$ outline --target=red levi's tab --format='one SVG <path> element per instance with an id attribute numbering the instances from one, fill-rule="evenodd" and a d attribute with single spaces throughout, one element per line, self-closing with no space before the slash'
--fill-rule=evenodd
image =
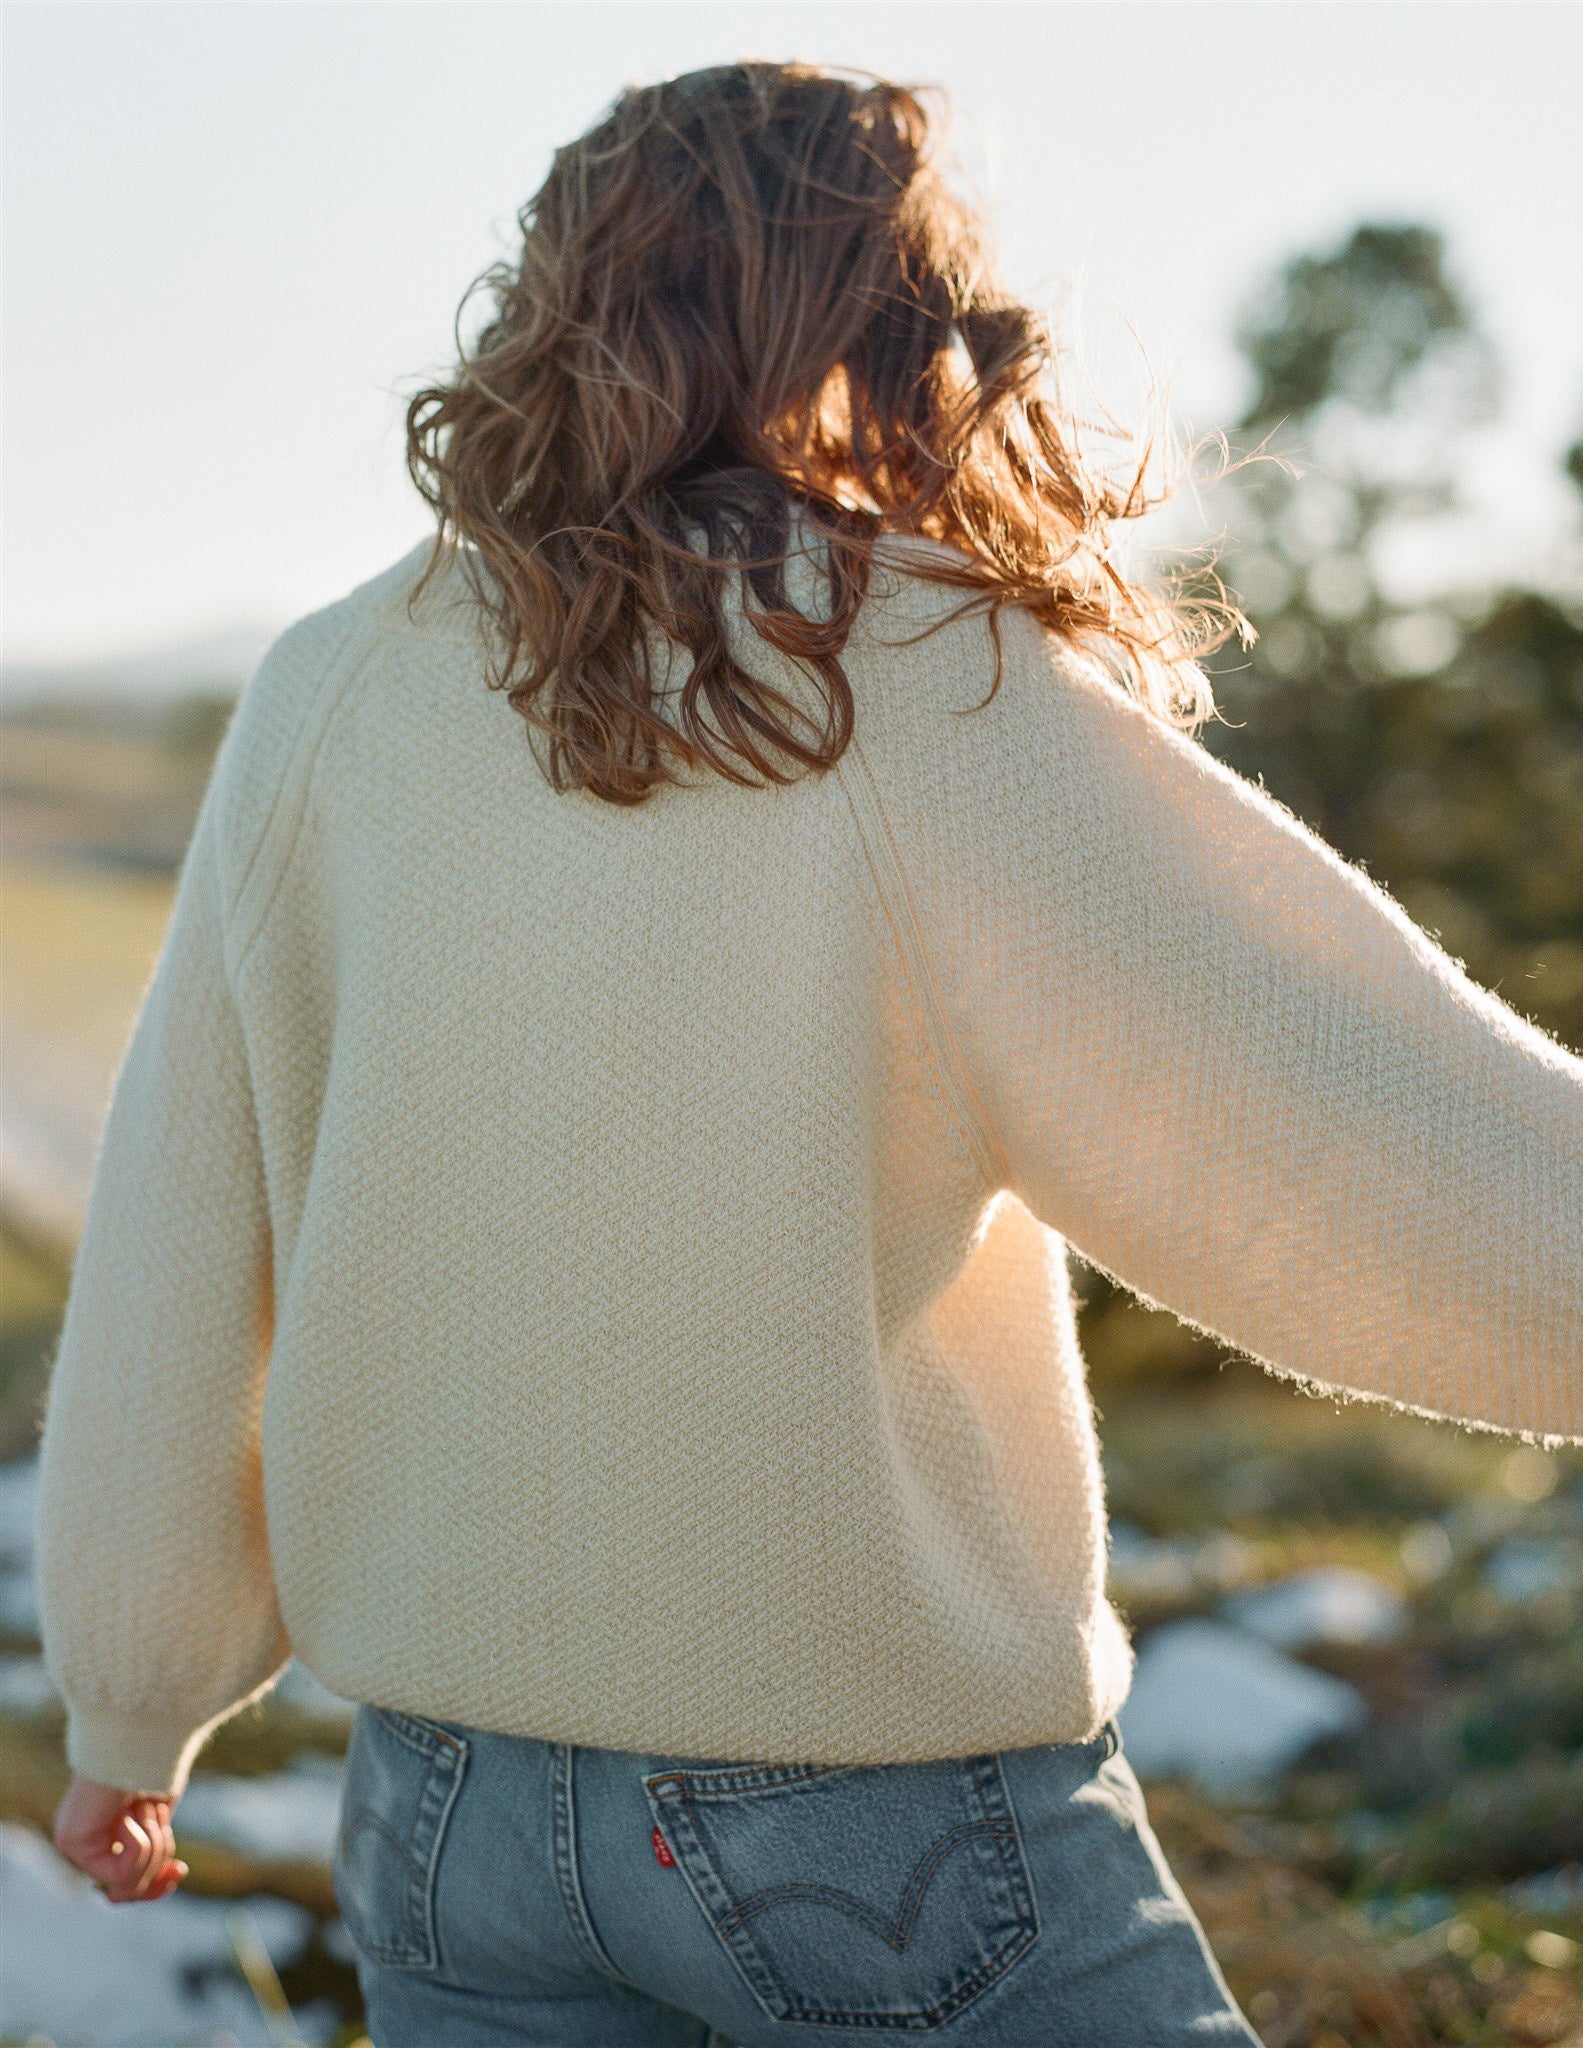
<path id="1" fill-rule="evenodd" d="M 652 1831 L 652 1842 L 657 1861 L 664 1867 L 674 1867 L 675 1860 L 668 1843 L 659 1826 L 655 1825 Z"/>

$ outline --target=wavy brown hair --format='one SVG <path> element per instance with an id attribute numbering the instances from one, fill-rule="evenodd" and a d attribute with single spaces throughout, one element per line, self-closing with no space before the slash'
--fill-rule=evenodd
<path id="1" fill-rule="evenodd" d="M 418 392 L 407 407 L 407 469 L 440 525 L 417 598 L 451 538 L 498 636 L 488 680 L 548 743 L 550 781 L 628 804 L 700 761 L 741 784 L 831 767 L 850 738 L 854 701 L 840 658 L 884 533 L 924 536 L 958 553 L 920 552 L 919 574 L 969 591 L 949 617 L 987 608 L 999 655 L 998 609 L 1018 603 L 1070 640 L 1099 653 L 1156 715 L 1186 727 L 1213 714 L 1209 685 L 1194 657 L 1245 624 L 1215 588 L 1194 600 L 1132 580 L 1112 560 L 1111 529 L 1161 501 L 1142 487 L 1149 447 L 1124 485 L 1088 465 L 1060 394 L 1054 347 L 1040 318 L 997 286 L 981 225 L 943 177 L 924 89 L 803 64 L 739 62 L 624 91 L 594 128 L 556 152 L 544 185 L 520 212 L 521 257 L 474 280 L 493 289 L 493 316 L 470 348 L 459 340 L 455 375 Z M 820 683 L 822 726 L 739 661 L 727 632 L 726 579 L 746 574 L 755 630 Z M 792 607 L 785 585 L 795 512 L 820 542 L 827 599 L 811 617 Z M 692 656 L 674 716 L 657 710 L 648 635 L 654 631 Z"/>

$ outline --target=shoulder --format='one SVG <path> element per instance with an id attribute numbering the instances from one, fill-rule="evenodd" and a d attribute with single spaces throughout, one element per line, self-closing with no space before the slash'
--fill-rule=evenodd
<path id="1" fill-rule="evenodd" d="M 465 640 L 476 636 L 475 590 L 468 569 L 476 551 L 431 536 L 330 602 L 292 621 L 270 646 L 248 691 L 252 694 L 303 659 L 321 658 L 327 650 L 356 639 L 388 633 L 409 637 Z"/>
<path id="2" fill-rule="evenodd" d="M 488 578 L 476 549 L 441 538 L 437 533 L 418 543 L 403 556 L 352 589 L 332 610 L 342 609 L 373 626 L 417 638 L 472 642 L 478 636 L 479 624 L 477 604 L 478 582 Z"/>
<path id="3" fill-rule="evenodd" d="M 1010 602 L 950 618 L 968 592 L 929 576 L 934 563 L 966 560 L 952 548 L 910 539 L 883 543 L 883 563 L 843 658 L 854 688 L 858 748 L 872 763 L 884 790 L 938 820 L 982 811 L 1009 838 L 1023 833 L 1040 842 L 1053 831 L 1095 840 L 1101 818 L 1138 822 L 1158 811 L 1185 822 L 1202 810 L 1277 809 L 1272 799 L 1217 759 L 1197 734 L 1167 722 L 1132 686 L 1121 645 L 1098 636 L 1069 639 L 1023 605 Z"/>
<path id="4" fill-rule="evenodd" d="M 330 602 L 294 619 L 272 641 L 240 694 L 214 768 L 215 802 L 223 859 L 234 892 L 242 888 L 273 825 L 300 797 L 336 708 L 380 655 L 412 641 L 454 643 L 474 636 L 471 588 L 459 549 L 427 539 Z M 435 573 L 423 582 L 432 557 Z"/>
<path id="5" fill-rule="evenodd" d="M 378 640 L 381 635 L 466 641 L 476 635 L 473 588 L 468 573 L 469 551 L 431 537 L 328 603 L 302 615 L 285 627 L 270 645 L 240 698 L 237 713 L 266 724 L 271 711 L 303 694 L 311 695 L 348 648 Z"/>
<path id="6" fill-rule="evenodd" d="M 1099 709 L 1126 722 L 1130 713 L 1147 716 L 1101 650 L 1055 632 L 1023 604 L 1008 601 L 993 605 L 970 586 L 946 580 L 933 572 L 965 565 L 972 559 L 955 547 L 917 536 L 884 536 L 876 545 L 871 583 L 844 654 L 875 720 L 937 735 L 946 721 L 965 728 L 982 722 L 986 736 L 1023 734 L 1030 742 L 1036 727 L 1052 738 L 1065 717 Z"/>

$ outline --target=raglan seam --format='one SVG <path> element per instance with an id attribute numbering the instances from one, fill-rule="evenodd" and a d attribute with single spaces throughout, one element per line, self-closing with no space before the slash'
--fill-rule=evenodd
<path id="1" fill-rule="evenodd" d="M 990 1190 L 1011 1185 L 1010 1165 L 970 1076 L 950 1024 L 924 938 L 916 904 L 872 768 L 854 732 L 836 768 L 851 805 L 882 905 L 893 929 L 924 1028 L 933 1067 L 973 1163 Z M 846 773 L 849 760 L 856 775 Z"/>
<path id="2" fill-rule="evenodd" d="M 227 922 L 226 949 L 232 986 L 238 987 L 249 957 L 262 932 L 294 852 L 307 811 L 312 785 L 327 734 L 352 685 L 359 679 L 380 646 L 377 615 L 358 610 L 325 662 L 323 674 L 281 779 L 280 790 L 247 863 Z M 249 894 L 262 899 L 253 910 L 248 905 Z M 361 654 L 347 664 L 362 638 Z M 345 665 L 345 673 L 336 679 L 336 671 Z"/>

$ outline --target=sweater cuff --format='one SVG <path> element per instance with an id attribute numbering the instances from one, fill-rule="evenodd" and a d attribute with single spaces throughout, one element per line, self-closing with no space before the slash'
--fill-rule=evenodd
<path id="1" fill-rule="evenodd" d="M 127 1792 L 178 1799 L 185 1789 L 194 1760 L 214 1726 L 212 1720 L 195 1729 L 164 1716 L 137 1715 L 69 1704 L 65 1744 L 68 1763 L 76 1774 Z"/>

